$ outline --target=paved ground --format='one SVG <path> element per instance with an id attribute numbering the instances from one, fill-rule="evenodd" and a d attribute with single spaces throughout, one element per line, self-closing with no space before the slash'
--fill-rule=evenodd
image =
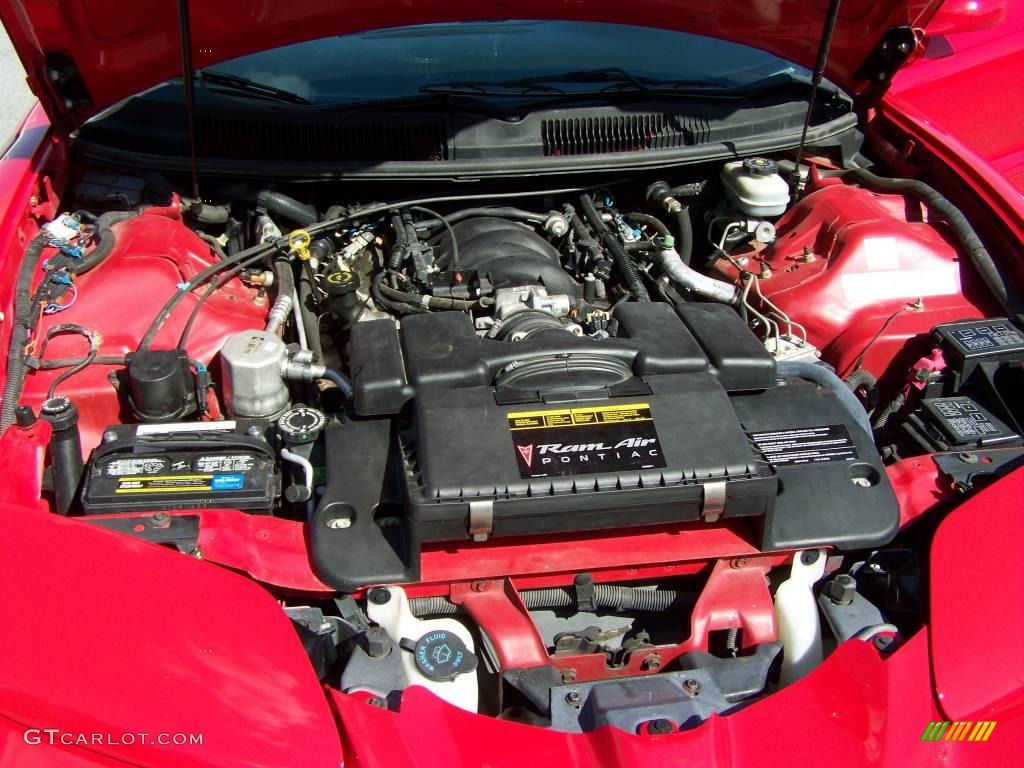
<path id="1" fill-rule="evenodd" d="M 25 74 L 20 62 L 4 31 L 0 27 L 0 150 L 7 145 L 7 140 L 20 122 L 32 102 L 33 98 L 25 83 Z"/>

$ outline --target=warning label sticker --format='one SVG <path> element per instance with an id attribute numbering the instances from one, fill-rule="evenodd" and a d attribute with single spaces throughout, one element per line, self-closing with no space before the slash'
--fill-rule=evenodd
<path id="1" fill-rule="evenodd" d="M 134 457 L 118 458 L 107 463 L 104 469 L 104 474 L 109 477 L 144 475 L 156 475 L 167 471 L 170 467 L 170 462 L 168 458 L 157 456 L 148 456 L 144 457 Z"/>
<path id="2" fill-rule="evenodd" d="M 666 465 L 648 403 L 608 406 L 597 406 L 514 413 L 508 414 L 507 419 L 515 450 L 517 465 L 523 478 L 605 473 L 633 469 L 662 468 Z"/>
<path id="3" fill-rule="evenodd" d="M 197 457 L 194 461 L 193 470 L 198 473 L 229 472 L 245 472 L 253 469 L 256 464 L 256 457 L 250 454 L 245 454 L 205 455 Z"/>
<path id="4" fill-rule="evenodd" d="M 859 455 L 846 427 L 841 424 L 824 426 L 752 433 L 751 437 L 757 446 L 771 464 L 776 467 L 791 465 L 828 463 L 832 462 L 856 460 Z"/>
<path id="5" fill-rule="evenodd" d="M 146 477 L 120 477 L 114 493 L 123 494 L 162 493 L 179 493 L 213 491 L 234 490 L 241 488 L 244 482 L 243 475 L 222 475 L 205 474 L 201 475 L 169 475 Z"/>

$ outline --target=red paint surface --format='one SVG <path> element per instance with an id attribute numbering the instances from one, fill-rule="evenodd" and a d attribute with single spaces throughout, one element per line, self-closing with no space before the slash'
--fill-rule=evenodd
<path id="1" fill-rule="evenodd" d="M 7 505 L 0 508 L 6 534 L 0 538 L 0 610 L 4 617 L 0 654 L 7 660 L 0 682 L 0 714 L 20 727 L 58 728 L 71 732 L 204 733 L 202 746 L 146 745 L 91 747 L 88 751 L 145 766 L 338 766 L 342 759 L 336 729 L 322 691 L 289 620 L 271 595 L 247 579 L 171 551 L 67 519 Z M 31 758 L 45 747 L 24 745 L 20 762 L 10 763 L 5 750 L 0 765 L 40 765 Z"/>
<path id="2" fill-rule="evenodd" d="M 897 74 L 891 88 L 891 94 L 920 113 L 931 126 L 956 136 L 1020 191 L 1024 193 L 1024 133 L 1017 106 L 1024 101 L 1024 4 L 1012 1 L 947 0 L 940 12 L 926 28 L 929 38 L 928 53 Z M 965 11 L 972 6 L 984 22 L 981 28 L 967 32 L 954 32 L 948 14 L 953 9 Z M 942 40 L 933 39 L 949 34 Z"/>
<path id="3" fill-rule="evenodd" d="M 74 323 L 98 331 L 102 337 L 99 356 L 116 356 L 135 351 L 154 316 L 180 285 L 217 259 L 208 246 L 180 221 L 166 216 L 164 209 L 148 209 L 146 214 L 114 226 L 117 238 L 113 252 L 102 264 L 77 279 L 78 297 L 73 305 L 58 314 L 42 316 L 36 337 L 42 339 L 49 327 L 62 323 Z M 209 366 L 227 335 L 264 326 L 267 307 L 253 304 L 255 291 L 233 278 L 205 303 L 189 337 L 188 354 Z M 86 454 L 98 444 L 105 426 L 131 420 L 123 409 L 109 376 L 124 366 L 93 365 L 66 381 L 57 392 L 75 400 L 80 412 L 80 429 Z M 185 298 L 153 341 L 152 349 L 170 349 L 176 347 L 182 328 L 205 289 L 199 289 Z M 76 334 L 53 336 L 46 348 L 46 359 L 81 357 L 89 348 L 84 339 Z M 45 399 L 50 383 L 63 370 L 30 372 L 21 400 L 36 406 Z"/>
<path id="4" fill-rule="evenodd" d="M 863 355 L 863 366 L 880 379 L 909 339 L 928 332 L 937 324 L 962 319 L 983 317 L 986 300 L 972 271 L 961 264 L 959 253 L 941 227 L 928 222 L 926 210 L 912 198 L 899 195 L 881 195 L 831 179 L 811 190 L 777 222 L 777 240 L 766 248 L 740 250 L 733 255 L 751 259 L 746 268 L 757 275 L 763 263 L 771 267 L 771 277 L 759 280 L 762 293 L 791 317 L 806 327 L 808 338 L 843 377 L 851 373 L 858 358 Z M 939 295 L 925 283 L 933 278 L 953 287 L 954 294 Z M 734 281 L 737 270 L 723 259 L 717 265 L 720 276 Z M 926 346 L 908 350 L 904 367 L 929 351 Z"/>
<path id="5" fill-rule="evenodd" d="M 790 0 L 768 3 L 746 0 L 710 3 L 699 0 L 637 0 L 627 3 L 604 0 L 510 0 L 484 4 L 473 0 L 348 0 L 342 3 L 320 0 L 298 3 L 275 0 L 254 4 L 240 0 L 225 0 L 215 3 L 191 2 L 192 53 L 195 67 L 201 68 L 245 54 L 297 42 L 377 28 L 439 22 L 520 19 L 562 19 L 637 24 L 687 31 L 743 42 L 813 68 L 827 4 Z M 180 74 L 177 4 L 150 0 L 127 5 L 119 0 L 59 0 L 53 3 L 26 3 L 0 1 L 0 16 L 40 96 L 54 117 L 65 114 L 58 98 L 51 94 L 43 69 L 42 51 L 69 51 L 81 72 L 94 104 L 67 115 L 67 126 L 75 125 L 109 105 Z M 896 25 L 922 26 L 941 4 L 939 0 L 845 0 L 831 47 L 828 76 L 840 84 L 853 85 L 853 74 L 889 27 Z"/>
<path id="6" fill-rule="evenodd" d="M 961 505 L 942 523 L 933 540 L 930 562 L 930 605 L 932 665 L 941 708 L 949 720 L 998 719 L 998 713 L 1009 709 L 1024 710 L 1024 661 L 1011 644 L 993 641 L 992 629 L 1009 638 L 1024 630 L 1024 596 L 1015 552 L 1024 536 L 1024 518 L 1021 514 L 1024 494 L 1024 471 L 1018 470 Z"/>

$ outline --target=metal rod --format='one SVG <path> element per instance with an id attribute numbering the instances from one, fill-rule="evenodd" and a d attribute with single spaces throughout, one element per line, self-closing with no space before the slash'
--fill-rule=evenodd
<path id="1" fill-rule="evenodd" d="M 189 14 L 189 0 L 179 0 L 178 5 L 179 36 L 181 51 L 184 102 L 186 113 L 187 127 L 189 140 L 193 199 L 200 200 L 198 177 L 196 141 L 196 128 L 194 104 L 195 92 L 192 57 L 191 36 Z"/>
<path id="2" fill-rule="evenodd" d="M 841 0 L 830 0 L 827 12 L 822 35 L 819 45 L 815 69 L 812 76 L 812 86 L 796 156 L 796 182 L 792 185 L 794 190 L 798 191 L 803 188 L 803 183 L 800 168 L 806 140 L 818 90 L 826 67 L 831 43 L 839 14 Z"/>

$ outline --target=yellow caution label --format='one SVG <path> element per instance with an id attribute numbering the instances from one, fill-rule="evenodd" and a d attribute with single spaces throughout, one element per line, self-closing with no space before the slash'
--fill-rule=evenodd
<path id="1" fill-rule="evenodd" d="M 607 406 L 596 406 L 550 410 L 509 413 L 507 417 L 510 430 L 515 431 L 561 427 L 593 426 L 603 424 L 621 424 L 653 421 L 648 403 L 634 404 Z"/>

